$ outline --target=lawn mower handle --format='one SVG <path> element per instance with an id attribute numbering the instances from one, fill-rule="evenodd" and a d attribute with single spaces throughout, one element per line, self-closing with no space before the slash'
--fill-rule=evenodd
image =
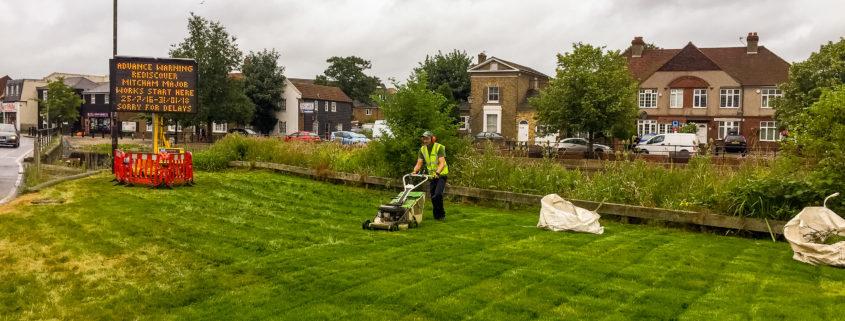
<path id="1" fill-rule="evenodd" d="M 410 189 L 414 189 L 418 187 L 430 179 L 430 175 L 417 174 L 411 173 L 412 174 L 407 174 L 403 176 L 402 181 L 403 179 L 403 187 L 407 188 L 410 185 L 406 182 L 408 177 L 412 177 L 423 178 L 423 180 L 419 183 L 415 185 L 411 185 L 414 187 Z"/>

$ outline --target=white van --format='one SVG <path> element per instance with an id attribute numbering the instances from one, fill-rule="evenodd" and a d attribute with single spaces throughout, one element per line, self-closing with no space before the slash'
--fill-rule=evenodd
<path id="1" fill-rule="evenodd" d="M 699 146 L 698 138 L 696 134 L 688 133 L 669 133 L 656 135 L 645 142 L 637 145 L 636 150 L 638 152 L 646 154 L 653 154 L 675 156 L 680 156 L 694 154 L 698 152 Z"/>
<path id="2" fill-rule="evenodd" d="M 391 136 L 392 136 L 392 133 L 386 122 L 386 120 L 375 120 L 372 130 L 372 138 L 378 140 L 382 135 Z"/>

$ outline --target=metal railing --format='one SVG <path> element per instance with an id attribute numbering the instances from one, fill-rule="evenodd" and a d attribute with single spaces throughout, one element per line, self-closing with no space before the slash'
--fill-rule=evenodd
<path id="1" fill-rule="evenodd" d="M 39 153 L 44 153 L 45 150 L 50 147 L 51 143 L 56 139 L 58 139 L 59 130 L 56 126 L 52 128 L 40 129 L 35 130 L 34 135 L 37 142 L 38 150 Z"/>

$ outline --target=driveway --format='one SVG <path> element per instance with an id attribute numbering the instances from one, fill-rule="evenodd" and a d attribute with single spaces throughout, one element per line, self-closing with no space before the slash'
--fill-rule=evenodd
<path id="1" fill-rule="evenodd" d="M 23 174 L 23 158 L 31 154 L 33 149 L 33 138 L 23 137 L 19 148 L 5 147 L 0 147 L 0 199 L 0 204 L 4 204 L 12 199 L 16 196 L 18 186 L 21 182 Z"/>

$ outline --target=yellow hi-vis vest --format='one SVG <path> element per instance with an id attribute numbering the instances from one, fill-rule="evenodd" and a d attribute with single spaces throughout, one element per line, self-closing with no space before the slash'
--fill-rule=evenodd
<path id="1" fill-rule="evenodd" d="M 434 174 L 439 167 L 439 163 L 437 155 L 438 151 L 446 148 L 440 144 L 435 142 L 431 151 L 431 153 L 428 152 L 426 144 L 421 147 L 421 153 L 424 155 L 427 169 L 429 174 Z M 448 175 L 448 164 L 445 164 L 443 169 L 440 175 Z"/>

